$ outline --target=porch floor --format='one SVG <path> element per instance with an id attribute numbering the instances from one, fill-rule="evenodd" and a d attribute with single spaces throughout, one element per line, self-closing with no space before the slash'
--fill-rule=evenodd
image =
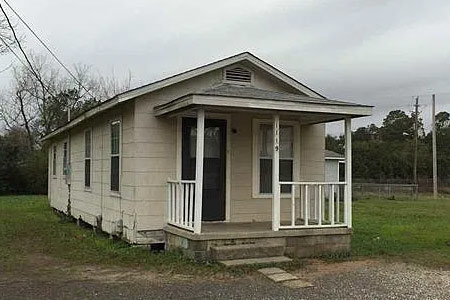
<path id="1" fill-rule="evenodd" d="M 165 231 L 193 240 L 207 240 L 230 239 L 261 238 L 299 236 L 324 235 L 347 234 L 351 233 L 351 229 L 344 226 L 342 227 L 328 228 L 313 228 L 291 229 L 281 229 L 278 231 L 272 231 L 272 222 L 202 222 L 202 232 L 199 234 L 194 234 L 193 232 L 182 229 L 172 225 L 166 225 L 164 228 Z"/>

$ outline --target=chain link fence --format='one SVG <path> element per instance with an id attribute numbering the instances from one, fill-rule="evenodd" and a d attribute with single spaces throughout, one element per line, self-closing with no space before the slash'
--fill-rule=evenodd
<path id="1" fill-rule="evenodd" d="M 392 184 L 388 183 L 384 184 L 372 183 L 353 183 L 353 197 L 358 198 L 367 197 L 369 196 L 382 198 L 403 197 L 410 197 L 417 198 L 418 194 L 419 186 L 416 184 Z"/>

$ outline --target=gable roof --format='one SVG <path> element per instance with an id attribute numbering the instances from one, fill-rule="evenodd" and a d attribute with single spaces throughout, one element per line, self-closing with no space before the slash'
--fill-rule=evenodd
<path id="1" fill-rule="evenodd" d="M 264 61 L 249 52 L 244 52 L 239 54 L 204 65 L 151 83 L 125 92 L 117 95 L 119 102 L 122 102 L 177 83 L 230 65 L 244 61 L 247 61 L 258 67 L 285 83 L 297 90 L 309 96 L 321 98 L 325 99 L 325 97 L 276 68 Z"/>
<path id="2" fill-rule="evenodd" d="M 166 87 L 210 72 L 222 68 L 238 63 L 247 62 L 266 72 L 287 85 L 304 94 L 308 97 L 316 99 L 328 100 L 327 98 L 310 88 L 259 58 L 249 52 L 244 52 L 193 69 L 141 86 L 116 95 L 113 97 L 99 104 L 78 116 L 66 124 L 56 129 L 41 139 L 43 141 L 47 140 L 63 132 L 76 126 L 83 121 L 92 117 L 119 104 L 143 95 Z"/>

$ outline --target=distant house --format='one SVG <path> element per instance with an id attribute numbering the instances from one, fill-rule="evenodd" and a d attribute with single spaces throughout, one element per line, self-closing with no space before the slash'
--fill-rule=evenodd
<path id="1" fill-rule="evenodd" d="M 325 150 L 324 154 L 325 162 L 325 181 L 330 182 L 334 182 L 345 181 L 345 176 L 342 176 L 344 168 L 345 168 L 345 156 L 341 154 L 329 150 Z"/>
<path id="2" fill-rule="evenodd" d="M 328 99 L 252 54 L 246 52 L 199 67 L 122 93 L 84 113 L 44 138 L 48 146 L 49 168 L 48 196 L 52 207 L 80 219 L 111 234 L 117 235 L 129 242 L 138 244 L 165 243 L 167 249 L 182 248 L 186 254 L 195 257 L 222 260 L 268 256 L 283 260 L 283 255 L 296 256 L 307 256 L 330 252 L 340 252 L 349 250 L 351 227 L 351 119 L 371 115 L 372 107 L 353 103 Z M 325 123 L 345 119 L 347 169 L 345 183 L 327 183 L 324 170 L 324 147 Z M 345 198 L 337 196 L 345 189 Z"/>

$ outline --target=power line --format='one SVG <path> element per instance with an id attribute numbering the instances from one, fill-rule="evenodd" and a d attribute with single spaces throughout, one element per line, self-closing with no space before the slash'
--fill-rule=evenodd
<path id="1" fill-rule="evenodd" d="M 19 48 L 28 64 L 30 70 L 37 79 L 43 88 L 45 89 L 45 86 L 42 80 L 37 72 L 35 71 L 33 66 L 26 53 L 22 47 L 18 38 L 15 31 L 14 27 L 11 23 L 10 20 L 3 7 L 0 2 L 0 9 L 3 13 L 10 28 L 12 32 L 14 38 Z"/>
<path id="2" fill-rule="evenodd" d="M 12 67 L 12 63 L 10 64 L 6 67 L 0 70 L 0 73 L 2 73 L 6 71 Z"/>
<path id="3" fill-rule="evenodd" d="M 4 0 L 5 3 L 18 18 L 35 37 L 44 47 L 51 55 L 68 73 L 80 86 L 81 87 L 93 98 L 95 98 L 95 97 L 76 77 L 70 70 L 57 56 L 46 44 L 36 33 L 28 24 L 18 13 L 6 0 Z M 4 13 L 3 9 L 2 10 Z"/>
<path id="4" fill-rule="evenodd" d="M 15 52 L 10 45 L 6 44 L 6 41 L 0 36 L 0 41 L 4 43 L 7 47 L 9 51 L 13 54 L 20 63 L 31 72 L 32 72 L 30 68 L 20 57 L 16 52 L 15 54 Z"/>

